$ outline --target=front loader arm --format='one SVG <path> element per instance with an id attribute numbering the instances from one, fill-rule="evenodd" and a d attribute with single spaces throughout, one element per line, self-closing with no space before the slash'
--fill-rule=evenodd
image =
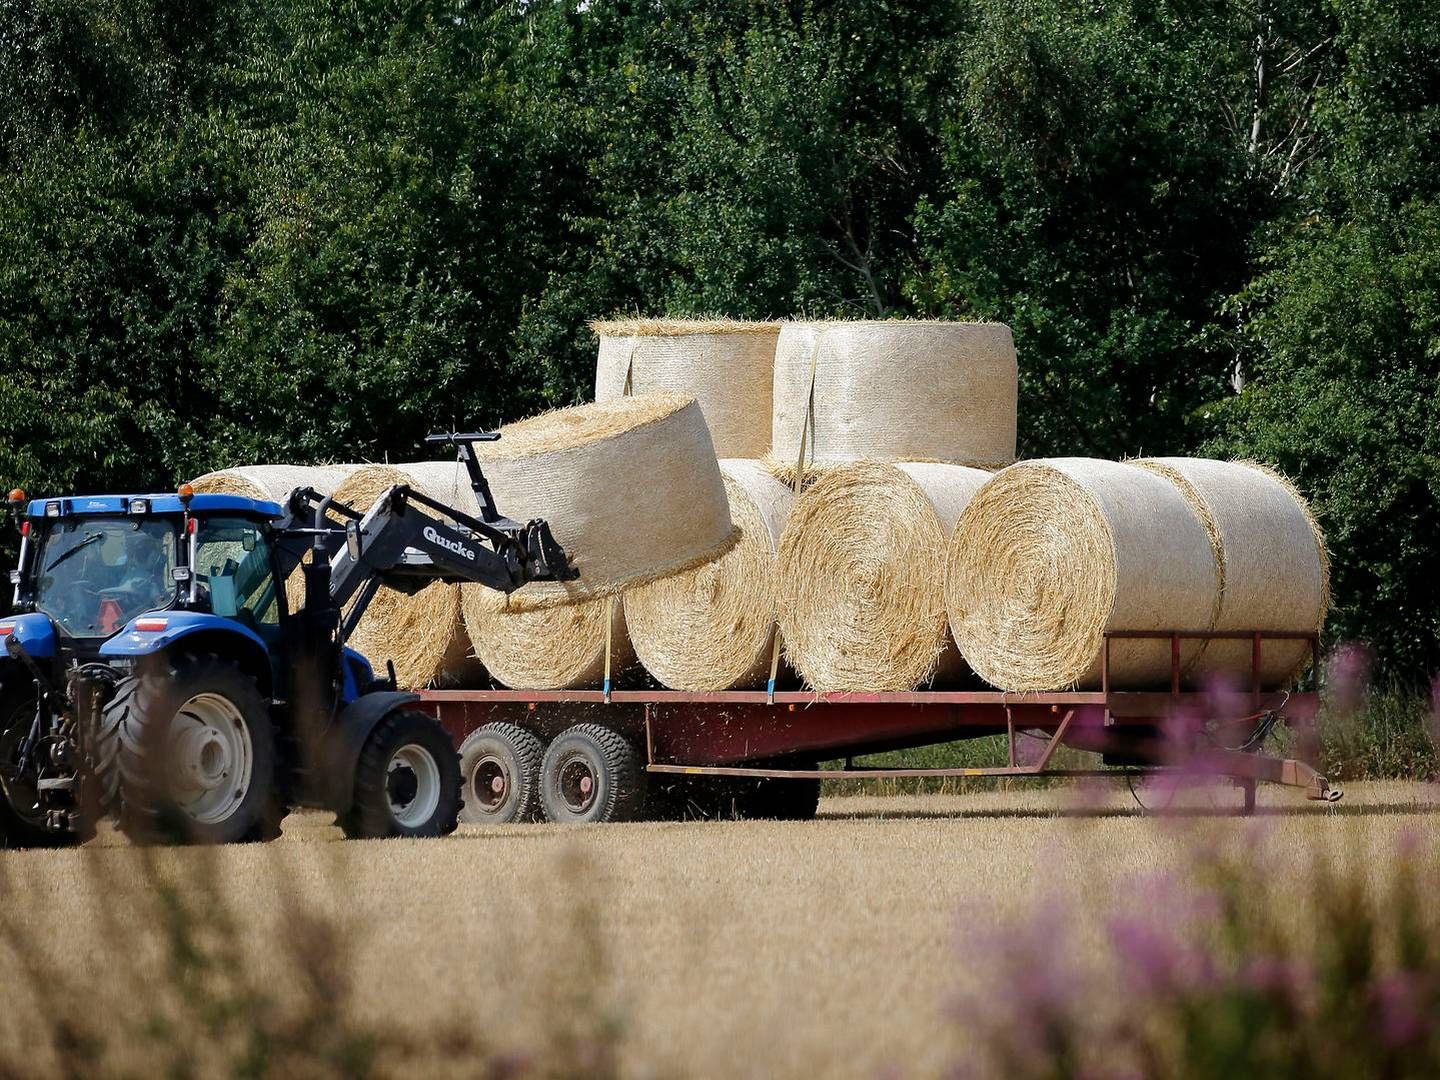
<path id="1" fill-rule="evenodd" d="M 348 520 L 344 542 L 329 560 L 329 594 L 336 609 L 349 608 L 345 617 L 345 637 L 358 621 L 376 591 L 383 585 L 408 593 L 436 580 L 454 583 L 478 583 L 501 592 L 510 593 L 532 580 L 566 581 L 578 576 L 543 520 L 522 525 L 500 516 L 485 523 L 401 484 L 383 494 L 361 520 Z M 348 517 L 354 511 L 333 505 L 329 508 Z"/>

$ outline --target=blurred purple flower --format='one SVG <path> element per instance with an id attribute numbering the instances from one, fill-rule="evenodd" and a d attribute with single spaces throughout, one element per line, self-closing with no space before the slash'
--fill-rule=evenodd
<path id="1" fill-rule="evenodd" d="M 1327 662 L 1326 679 L 1327 698 L 1332 709 L 1343 715 L 1356 712 L 1363 706 L 1369 690 L 1371 672 L 1373 665 L 1373 650 L 1362 644 L 1352 642 L 1338 645 L 1331 651 Z"/>
<path id="2" fill-rule="evenodd" d="M 1175 929 L 1169 921 L 1145 916 L 1114 916 L 1106 924 L 1119 966 L 1130 975 L 1132 983 L 1140 992 L 1152 995 L 1164 995 L 1205 986 L 1214 981 L 1214 963 L 1207 953 Z"/>
<path id="3" fill-rule="evenodd" d="M 1381 1038 L 1392 1048 L 1412 1045 L 1432 1033 L 1434 998 L 1432 980 L 1425 975 L 1407 971 L 1394 971 L 1377 978 L 1372 988 Z"/>

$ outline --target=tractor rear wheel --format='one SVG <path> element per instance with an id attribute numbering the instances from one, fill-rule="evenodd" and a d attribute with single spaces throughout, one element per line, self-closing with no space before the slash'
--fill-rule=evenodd
<path id="1" fill-rule="evenodd" d="M 559 823 L 609 822 L 635 820 L 644 816 L 646 801 L 639 755 L 629 741 L 615 731 L 598 724 L 581 724 L 569 728 L 551 743 L 545 754 L 541 772 L 541 794 L 546 820 Z"/>
<path id="2" fill-rule="evenodd" d="M 469 734 L 460 746 L 460 768 L 463 784 L 463 805 L 459 819 L 470 824 L 494 824 L 535 821 L 541 817 L 540 776 L 545 747 L 539 737 L 524 728 L 508 723 L 489 723 Z"/>
<path id="3" fill-rule="evenodd" d="M 457 754 L 449 737 L 431 715 L 404 709 L 390 714 L 378 723 L 365 742 L 357 767 L 352 808 L 339 819 L 342 829 L 350 838 L 435 837 L 451 834 L 457 825 L 461 799 L 461 779 Z"/>
<path id="4" fill-rule="evenodd" d="M 72 831 L 47 829 L 44 812 L 38 808 L 38 795 L 33 778 L 20 773 L 17 767 L 21 745 L 30 731 L 36 710 L 34 694 L 19 693 L 0 698 L 0 773 L 4 782 L 0 797 L 0 848 L 50 848 L 72 846 L 83 839 Z"/>
<path id="5" fill-rule="evenodd" d="M 118 809 L 120 829 L 136 843 L 230 843 L 272 838 L 285 811 L 277 793 L 275 736 L 268 705 L 253 679 L 235 664 L 212 655 L 176 658 L 173 663 L 123 680 L 103 710 L 93 744 L 93 766 L 103 802 Z"/>

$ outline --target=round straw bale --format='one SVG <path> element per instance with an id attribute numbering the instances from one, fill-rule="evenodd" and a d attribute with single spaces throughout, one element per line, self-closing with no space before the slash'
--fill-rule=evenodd
<path id="1" fill-rule="evenodd" d="M 784 323 L 778 338 L 774 369 L 771 460 L 778 468 L 793 469 L 799 459 L 802 433 L 811 418 L 806 460 L 819 464 L 857 460 L 932 461 L 996 468 L 1015 460 L 1018 366 L 1011 331 L 1004 324 L 909 321 Z M 813 370 L 813 405 L 810 409 Z"/>
<path id="2" fill-rule="evenodd" d="M 1170 480 L 1199 516 L 1211 538 L 1220 567 L 1221 589 L 1213 629 L 1224 631 L 1260 630 L 1319 633 L 1328 610 L 1328 560 L 1323 536 L 1305 500 L 1288 481 L 1263 465 L 1188 458 L 1157 458 L 1134 462 Z M 1189 673 L 1192 681 L 1249 687 L 1252 669 L 1252 640 L 1211 640 L 1205 643 Z M 1265 687 L 1290 683 L 1312 657 L 1309 642 L 1264 640 L 1261 647 L 1260 680 Z"/>
<path id="3" fill-rule="evenodd" d="M 253 499 L 283 502 L 295 488 L 308 486 L 323 494 L 329 494 L 348 476 L 361 466 L 350 464 L 303 466 L 281 464 L 245 466 L 206 473 L 190 481 L 196 494 L 230 494 Z"/>
<path id="4" fill-rule="evenodd" d="M 701 411 L 693 399 L 671 394 L 627 397 L 554 411 L 501 428 L 501 441 L 480 446 L 481 462 L 500 513 L 518 521 L 543 517 L 581 576 L 571 582 L 532 582 L 508 597 L 510 610 L 528 610 L 604 597 L 707 562 L 724 553 L 738 535 L 731 522 L 721 473 Z"/>
<path id="5" fill-rule="evenodd" d="M 378 591 L 348 641 L 380 670 L 387 661 L 394 662 L 398 686 L 407 689 L 464 685 L 480 679 L 481 671 L 471 652 L 461 613 L 460 586 L 436 581 L 409 595 L 384 587 Z M 469 503 L 459 497 L 461 468 L 456 461 L 417 463 L 397 466 L 371 465 L 358 468 L 334 491 L 335 499 L 363 512 L 390 487 L 404 483 L 448 505 L 469 510 Z"/>
<path id="6" fill-rule="evenodd" d="M 722 458 L 763 458 L 770 446 L 772 376 L 779 324 L 717 320 L 634 320 L 591 323 L 600 339 L 596 375 L 595 397 L 598 402 L 628 395 L 674 392 L 695 397 L 709 428 L 716 453 Z"/>
<path id="7" fill-rule="evenodd" d="M 677 690 L 708 691 L 759 686 L 767 680 L 772 655 L 776 618 L 774 574 L 775 553 L 794 495 L 757 461 L 728 459 L 720 462 L 732 519 L 740 532 L 740 540 L 721 559 L 625 593 L 626 624 L 637 655 L 647 670 L 664 685 Z"/>
<path id="8" fill-rule="evenodd" d="M 628 638 L 621 599 L 604 598 L 536 610 L 515 610 L 507 607 L 503 595 L 475 584 L 462 586 L 464 620 L 477 656 L 494 680 L 512 689 L 545 690 L 600 686 L 604 676 L 606 619 L 613 616 L 611 675 L 618 676 L 633 665 L 635 656 Z"/>
<path id="9" fill-rule="evenodd" d="M 1105 632 L 1124 630 L 1207 630 L 1216 612 L 1219 583 L 1215 553 L 1204 526 L 1174 485 L 1136 465 L 1080 458 L 1020 462 L 996 474 L 970 502 L 950 540 L 946 575 L 946 604 L 956 643 L 976 674 L 1002 690 L 1043 691 L 1100 684 Z M 1116 639 L 1111 642 L 1110 677 L 1113 688 L 1167 685 L 1172 671 L 1169 640 Z M 1181 674 L 1195 661 L 1201 642 L 1181 641 Z"/>
<path id="10" fill-rule="evenodd" d="M 990 475 L 978 469 L 942 464 L 860 462 L 829 469 L 796 499 L 777 552 L 779 624 L 790 662 L 809 686 L 820 691 L 857 690 L 908 690 L 928 681 L 943 682 L 964 670 L 947 634 L 943 591 L 946 542 L 963 508 Z"/>

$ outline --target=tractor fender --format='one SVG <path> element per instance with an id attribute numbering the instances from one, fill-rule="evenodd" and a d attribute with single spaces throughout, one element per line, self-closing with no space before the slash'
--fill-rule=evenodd
<path id="1" fill-rule="evenodd" d="M 324 772 L 317 779 L 321 789 L 317 794 L 323 806 L 340 814 L 348 813 L 353 802 L 355 774 L 364 745 L 374 728 L 388 715 L 420 700 L 419 694 L 393 691 L 377 691 L 360 696 L 345 706 L 327 733 L 322 758 L 325 764 Z"/>
<path id="2" fill-rule="evenodd" d="M 248 627 L 234 620 L 204 612 L 166 610 L 142 615 L 133 620 L 119 633 L 100 647 L 101 659 L 137 661 L 171 652 L 211 653 L 231 659 L 255 680 L 261 691 L 268 696 L 272 691 L 272 674 L 268 646 L 261 636 Z"/>
<path id="3" fill-rule="evenodd" d="M 38 660 L 52 659 L 57 653 L 57 637 L 54 625 L 47 615 L 35 612 L 0 618 L 0 657 L 4 652 L 4 639 L 14 637 L 32 658 Z"/>
<path id="4" fill-rule="evenodd" d="M 122 631 L 101 645 L 100 656 L 108 658 L 138 658 L 159 653 L 198 633 L 215 632 L 234 635 L 249 642 L 268 656 L 268 646 L 258 633 L 235 620 L 200 611 L 161 610 L 141 615 L 130 621 Z"/>

